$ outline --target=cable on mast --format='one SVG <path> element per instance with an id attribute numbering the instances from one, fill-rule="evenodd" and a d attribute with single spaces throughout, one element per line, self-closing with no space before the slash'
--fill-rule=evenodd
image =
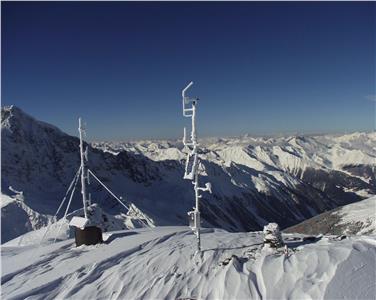
<path id="1" fill-rule="evenodd" d="M 127 209 L 127 213 L 128 212 L 132 211 L 132 207 L 133 206 L 129 207 L 123 203 L 122 198 L 123 197 L 118 197 L 101 181 L 89 168 L 88 170 L 88 174 L 92 175 L 98 182 L 99 183 L 109 192 L 109 194 L 113 196 L 123 207 Z M 146 223 L 140 218 L 139 221 L 145 225 L 145 227 L 149 227 L 150 226 Z"/>
<path id="2" fill-rule="evenodd" d="M 63 206 L 72 187 L 76 185 L 77 184 L 77 180 L 79 177 L 81 169 L 81 166 L 80 166 L 75 175 L 67 190 L 65 195 L 60 204 L 56 212 L 52 218 L 51 222 L 49 223 L 44 234 L 41 239 L 39 243 L 40 246 L 41 244 L 47 235 L 54 220 L 56 223 L 56 219 L 58 214 Z M 68 208 L 69 206 L 70 204 L 68 204 Z M 70 203 L 70 201 L 68 202 Z"/>

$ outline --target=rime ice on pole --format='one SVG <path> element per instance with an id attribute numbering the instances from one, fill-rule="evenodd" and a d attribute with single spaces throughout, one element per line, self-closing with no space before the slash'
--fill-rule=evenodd
<path id="1" fill-rule="evenodd" d="M 86 184 L 89 184 L 89 171 L 86 165 L 88 159 L 87 154 L 87 147 L 85 151 L 84 149 L 83 137 L 84 129 L 82 125 L 81 118 L 79 118 L 79 123 L 80 149 L 80 154 L 81 164 L 80 168 L 81 180 L 81 192 L 82 196 L 84 217 L 74 216 L 70 222 L 70 226 L 75 227 L 75 241 L 77 247 L 83 244 L 88 245 L 94 245 L 103 242 L 102 234 L 102 230 L 99 225 L 97 221 L 92 218 L 89 208 L 91 204 L 91 196 L 87 197 Z"/>
<path id="2" fill-rule="evenodd" d="M 197 152 L 198 142 L 197 144 L 196 125 L 196 107 L 198 98 L 191 98 L 186 95 L 187 90 L 194 84 L 191 81 L 182 91 L 183 116 L 191 118 L 191 130 L 190 141 L 187 141 L 186 130 L 185 126 L 184 129 L 183 145 L 190 151 L 187 155 L 186 163 L 185 168 L 184 179 L 191 180 L 194 187 L 195 197 L 195 206 L 193 211 L 188 212 L 190 226 L 197 238 L 197 252 L 201 252 L 201 238 L 200 231 L 201 223 L 200 219 L 199 200 L 202 196 L 199 192 L 207 192 L 211 193 L 211 185 L 209 182 L 205 184 L 205 187 L 200 187 L 198 179 L 198 172 L 199 160 Z"/>

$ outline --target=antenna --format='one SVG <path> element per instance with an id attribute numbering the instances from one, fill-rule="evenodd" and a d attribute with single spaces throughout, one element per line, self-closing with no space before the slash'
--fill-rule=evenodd
<path id="1" fill-rule="evenodd" d="M 190 117 L 192 122 L 191 133 L 191 137 L 190 142 L 187 142 L 186 132 L 186 128 L 184 126 L 184 133 L 183 142 L 184 146 L 189 149 L 187 156 L 185 168 L 184 179 L 191 180 L 194 187 L 195 197 L 195 206 L 192 211 L 189 211 L 188 214 L 190 221 L 190 226 L 197 238 L 197 252 L 201 251 L 200 221 L 199 200 L 203 195 L 200 195 L 200 191 L 204 192 L 207 191 L 211 193 L 211 183 L 206 183 L 205 187 L 199 187 L 198 178 L 198 167 L 199 161 L 197 151 L 198 142 L 197 144 L 196 125 L 196 107 L 198 98 L 189 98 L 186 94 L 187 90 L 194 84 L 191 81 L 182 91 L 183 117 Z"/>
<path id="2" fill-rule="evenodd" d="M 81 190 L 83 206 L 84 216 L 85 217 L 75 216 L 70 220 L 69 225 L 75 227 L 75 238 L 76 246 L 79 246 L 83 244 L 92 245 L 103 242 L 102 235 L 102 229 L 97 225 L 98 221 L 91 219 L 88 210 L 92 213 L 91 202 L 91 193 L 87 194 L 86 184 L 90 184 L 89 179 L 89 170 L 86 165 L 86 163 L 88 160 L 88 147 L 84 148 L 83 135 L 87 136 L 83 127 L 81 118 L 79 118 L 79 127 L 78 127 L 80 142 L 80 157 L 81 165 L 80 163 L 81 186 Z M 64 217 L 65 219 L 70 205 L 69 201 Z M 72 192 L 70 202 L 74 193 Z"/>
<path id="3" fill-rule="evenodd" d="M 118 197 L 85 165 L 88 160 L 88 145 L 84 151 L 83 135 L 86 133 L 83 127 L 81 118 L 79 118 L 79 127 L 78 127 L 80 143 L 79 142 L 80 152 L 80 166 L 55 214 L 52 219 L 55 219 L 62 208 L 70 193 L 69 201 L 65 211 L 63 219 L 66 220 L 67 216 L 79 178 L 81 178 L 81 182 L 82 190 L 81 188 L 84 216 L 85 217 L 77 216 L 73 216 L 68 225 L 75 227 L 75 236 L 76 246 L 79 246 L 83 244 L 92 245 L 103 242 L 101 225 L 95 217 L 90 217 L 91 213 L 95 207 L 92 207 L 91 193 L 87 193 L 86 184 L 90 184 L 89 175 L 91 175 L 97 181 L 129 212 L 131 208 L 122 202 L 122 197 Z M 52 221 L 47 227 L 45 232 L 39 244 L 41 244 L 43 240 L 46 236 L 52 224 Z M 55 242 L 63 224 L 63 223 L 61 223 L 55 237 Z M 148 227 L 149 220 L 147 223 L 140 219 L 141 223 Z"/>

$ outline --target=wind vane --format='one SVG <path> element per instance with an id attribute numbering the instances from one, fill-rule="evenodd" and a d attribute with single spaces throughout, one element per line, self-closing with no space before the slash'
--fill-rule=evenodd
<path id="1" fill-rule="evenodd" d="M 202 196 L 199 191 L 212 193 L 211 189 L 211 185 L 209 182 L 205 184 L 205 187 L 199 187 L 198 178 L 198 167 L 200 163 L 197 152 L 198 147 L 196 131 L 196 107 L 198 98 L 189 98 L 186 94 L 187 90 L 194 84 L 191 82 L 182 90 L 183 112 L 183 117 L 190 117 L 192 122 L 191 128 L 191 132 L 190 141 L 187 141 L 186 130 L 184 126 L 184 132 L 183 143 L 189 150 L 186 161 L 184 179 L 191 180 L 194 187 L 195 197 L 195 206 L 192 211 L 187 212 L 190 219 L 190 226 L 197 238 L 197 252 L 201 251 L 200 222 L 199 200 Z"/>

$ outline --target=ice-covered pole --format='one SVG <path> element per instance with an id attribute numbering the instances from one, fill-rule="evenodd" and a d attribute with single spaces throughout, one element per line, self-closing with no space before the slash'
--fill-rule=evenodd
<path id="1" fill-rule="evenodd" d="M 183 117 L 191 117 L 191 138 L 189 142 L 186 139 L 186 130 L 184 127 L 184 136 L 183 141 L 184 145 L 189 149 L 189 153 L 187 155 L 184 178 L 191 180 L 194 187 L 195 199 L 195 206 L 193 211 L 188 212 L 189 217 L 192 222 L 190 226 L 197 238 L 197 251 L 200 252 L 201 250 L 200 222 L 200 206 L 199 200 L 202 196 L 200 195 L 200 191 L 209 191 L 211 194 L 211 187 L 210 183 L 206 183 L 205 187 L 199 187 L 198 174 L 198 163 L 199 165 L 197 150 L 198 142 L 197 144 L 196 125 L 196 110 L 197 98 L 190 98 L 186 96 L 186 91 L 194 84 L 191 82 L 182 90 L 183 110 Z M 189 103 L 191 106 L 189 107 Z"/>
<path id="2" fill-rule="evenodd" d="M 81 118 L 79 118 L 79 126 L 78 131 L 79 129 L 80 145 L 80 149 L 81 169 L 81 183 L 82 189 L 81 189 L 84 212 L 84 215 L 86 219 L 87 217 L 87 203 L 86 184 L 86 174 L 85 161 L 85 157 L 83 141 L 83 132 L 84 130 L 82 126 Z"/>
<path id="3" fill-rule="evenodd" d="M 198 186 L 198 175 L 196 171 L 194 183 L 195 199 L 194 218 L 194 227 L 196 228 L 197 246 L 197 251 L 200 252 L 201 250 L 201 243 L 200 226 L 201 218 L 200 220 L 200 215 L 199 198 L 200 198 Z"/>

